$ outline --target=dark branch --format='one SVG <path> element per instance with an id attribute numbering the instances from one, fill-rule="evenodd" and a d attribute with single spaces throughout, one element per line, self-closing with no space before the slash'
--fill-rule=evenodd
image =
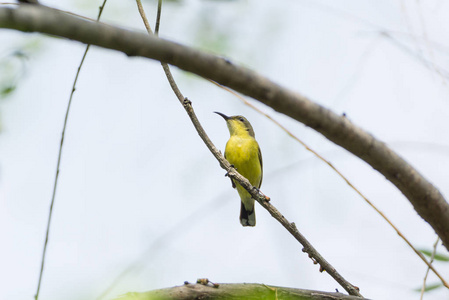
<path id="1" fill-rule="evenodd" d="M 28 5 L 17 8 L 0 7 L 0 27 L 30 32 L 40 32 L 67 38 L 89 44 L 120 51 L 130 56 L 140 56 L 150 58 L 174 65 L 182 69 L 213 80 L 264 103 L 272 108 L 293 118 L 318 131 L 330 140 L 346 149 L 365 161 L 391 181 L 410 201 L 419 215 L 429 223 L 440 237 L 447 248 L 449 248 L 449 205 L 440 192 L 415 169 L 383 143 L 352 123 L 346 118 L 338 115 L 295 92 L 288 90 L 248 69 L 237 66 L 225 59 L 198 51 L 191 48 L 152 36 L 106 25 L 91 22 L 57 12 L 45 7 Z"/>

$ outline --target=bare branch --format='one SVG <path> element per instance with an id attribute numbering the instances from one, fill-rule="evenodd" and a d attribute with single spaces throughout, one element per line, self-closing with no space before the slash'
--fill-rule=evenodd
<path id="1" fill-rule="evenodd" d="M 431 268 L 430 266 L 429 266 L 425 274 L 423 281 L 423 285 L 421 290 L 420 299 L 421 300 L 423 299 L 424 293 L 426 289 L 426 283 L 429 272 Z M 440 240 L 439 236 L 433 246 L 433 251 L 431 256 L 430 263 L 431 264 L 433 263 L 437 248 L 438 244 Z"/>
<path id="2" fill-rule="evenodd" d="M 46 233 L 44 243 L 43 251 L 41 259 L 41 265 L 36 293 L 35 295 L 35 299 L 38 300 L 44 271 L 46 254 L 53 211 L 58 183 L 62 153 L 64 142 L 64 138 L 65 134 L 71 105 L 76 86 L 80 72 L 90 47 L 90 44 L 88 44 L 83 55 L 77 71 L 75 77 L 71 91 L 65 115 L 59 148 L 57 163 L 54 182 L 53 187 L 52 197 L 50 203 L 49 213 L 47 223 Z M 102 5 L 99 7 L 99 11 L 96 22 L 97 20 L 97 23 L 100 19 L 107 0 L 104 0 Z M 37 0 L 28 2 L 24 1 L 19 1 L 21 2 L 38 4 Z"/>
<path id="3" fill-rule="evenodd" d="M 89 22 L 39 6 L 24 6 L 19 8 L 0 7 L 0 27 L 32 32 L 40 32 L 63 37 L 123 52 L 130 56 L 140 56 L 154 59 L 177 66 L 182 69 L 213 80 L 264 103 L 272 108 L 293 118 L 316 130 L 335 143 L 343 147 L 365 161 L 391 181 L 410 201 L 419 215 L 431 225 L 442 240 L 445 246 L 449 249 L 449 205 L 440 192 L 415 169 L 383 143 L 351 122 L 347 118 L 338 115 L 295 92 L 288 90 L 248 69 L 234 65 L 230 61 L 152 36 L 106 25 Z"/>
<path id="4" fill-rule="evenodd" d="M 327 292 L 272 286 L 262 284 L 207 284 L 192 284 L 185 282 L 184 286 L 178 286 L 141 293 L 128 293 L 115 300 L 139 300 L 162 299 L 174 299 L 178 300 L 189 299 L 245 299 L 249 300 L 268 299 L 311 300 L 353 300 L 360 299 L 359 297 L 346 295 L 338 292 Z"/>

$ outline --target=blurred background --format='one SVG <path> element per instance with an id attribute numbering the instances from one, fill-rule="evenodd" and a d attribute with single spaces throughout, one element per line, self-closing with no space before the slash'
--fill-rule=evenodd
<path id="1" fill-rule="evenodd" d="M 65 299 L 111 299 L 124 293 L 169 287 L 205 277 L 220 283 L 238 283 L 247 282 L 328 291 L 345 291 L 327 273 L 320 273 L 295 240 L 266 211 L 256 204 L 257 227 L 243 229 L 238 220 L 240 205 L 237 193 L 201 140 L 171 90 L 158 62 L 140 58 L 130 58 L 118 52 L 91 47 L 80 75 L 68 122 L 40 298 L 48 300 Z M 449 43 L 449 3 L 442 1 L 346 1 L 339 3 L 329 0 L 239 0 L 231 1 L 180 0 L 163 2 L 160 36 L 225 57 L 237 64 L 244 65 L 340 114 L 345 113 L 350 120 L 386 143 L 415 167 L 445 195 L 449 197 Z M 272 199 L 272 203 L 299 229 L 332 265 L 366 297 L 374 299 L 417 299 L 427 267 L 384 220 L 333 171 L 280 129 L 227 92 L 194 75 L 172 68 L 180 89 L 192 101 L 198 117 L 215 145 L 223 151 L 229 135 L 225 122 L 213 110 L 229 115 L 242 114 L 252 123 L 264 157 L 264 178 L 261 190 Z M 32 299 L 36 290 L 64 116 L 75 74 L 85 48 L 83 44 L 46 36 L 0 29 L 0 239 L 0 299 Z M 430 226 L 418 216 L 409 202 L 392 184 L 365 163 L 310 129 L 254 101 L 256 106 L 273 116 L 311 147 L 328 159 L 358 188 L 381 209 L 417 248 L 431 249 L 437 238 Z M 108 0 L 101 21 L 144 32 L 144 27 L 134 2 Z M 41 0 L 46 5 L 95 18 L 102 0 Z M 149 21 L 154 25 L 157 1 L 143 1 Z M 449 291 L 440 288 L 426 294 L 424 299 L 448 299 Z M 435 267 L 449 279 L 449 263 L 436 262 Z M 428 284 L 439 283 L 431 272 Z M 440 244 L 437 252 L 448 253 Z"/>

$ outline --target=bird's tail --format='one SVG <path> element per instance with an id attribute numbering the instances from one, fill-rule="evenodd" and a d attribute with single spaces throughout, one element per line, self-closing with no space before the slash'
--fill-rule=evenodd
<path id="1" fill-rule="evenodd" d="M 240 221 L 241 225 L 245 227 L 248 226 L 254 227 L 256 224 L 256 219 L 255 215 L 254 204 L 251 210 L 249 210 L 244 206 L 243 202 L 241 202 L 240 219 Z"/>

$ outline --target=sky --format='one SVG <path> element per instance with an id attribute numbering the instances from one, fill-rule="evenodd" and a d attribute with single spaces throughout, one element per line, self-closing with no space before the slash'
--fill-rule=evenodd
<path id="1" fill-rule="evenodd" d="M 91 47 L 80 75 L 68 119 L 41 291 L 41 299 L 113 299 L 121 294 L 169 287 L 206 278 L 218 283 L 238 283 L 247 282 L 325 291 L 344 291 L 328 274 L 324 273 L 301 251 L 302 247 L 263 208 L 256 204 L 257 227 L 244 229 L 239 222 L 239 198 L 222 169 L 204 145 L 170 88 L 158 62 Z M 160 33 L 161 37 L 228 58 L 233 62 L 250 68 L 278 83 L 307 97 L 339 114 L 345 113 L 350 120 L 384 142 L 416 168 L 448 198 L 449 192 L 449 83 L 448 4 L 443 1 L 326 1 L 288 0 L 277 2 L 262 0 L 207 1 L 202 0 L 164 1 Z M 212 141 L 223 151 L 229 135 L 225 122 L 213 112 L 246 116 L 254 128 L 264 158 L 264 177 L 261 189 L 278 209 L 348 281 L 360 288 L 362 295 L 372 299 L 418 299 L 426 269 L 425 265 L 387 223 L 331 169 L 275 125 L 229 93 L 198 77 L 173 67 L 172 71 L 181 90 L 191 101 L 199 119 Z M 13 81 L 17 89 L 0 100 L 0 235 L 3 245 L 0 249 L 0 299 L 32 299 L 36 290 L 64 117 L 74 78 L 85 48 L 81 43 L 45 36 L 0 29 L 0 85 Z M 390 182 L 364 162 L 309 128 L 249 98 L 253 104 L 277 120 L 313 149 L 325 157 L 392 221 L 417 248 L 431 249 L 437 238 L 433 230 L 414 210 L 410 203 Z M 140 31 L 145 31 L 134 1 L 108 1 L 101 19 L 107 23 Z M 46 5 L 95 18 L 102 1 L 41 0 Z M 144 1 L 147 16 L 153 25 L 157 6 L 156 1 Z M 424 299 L 447 299 L 449 292 L 441 288 L 424 295 Z M 449 263 L 435 262 L 435 267 L 449 281 Z M 429 273 L 428 283 L 439 283 L 435 275 Z M 22 60 L 13 55 L 19 50 L 27 56 Z M 448 254 L 440 243 L 436 251 Z"/>

